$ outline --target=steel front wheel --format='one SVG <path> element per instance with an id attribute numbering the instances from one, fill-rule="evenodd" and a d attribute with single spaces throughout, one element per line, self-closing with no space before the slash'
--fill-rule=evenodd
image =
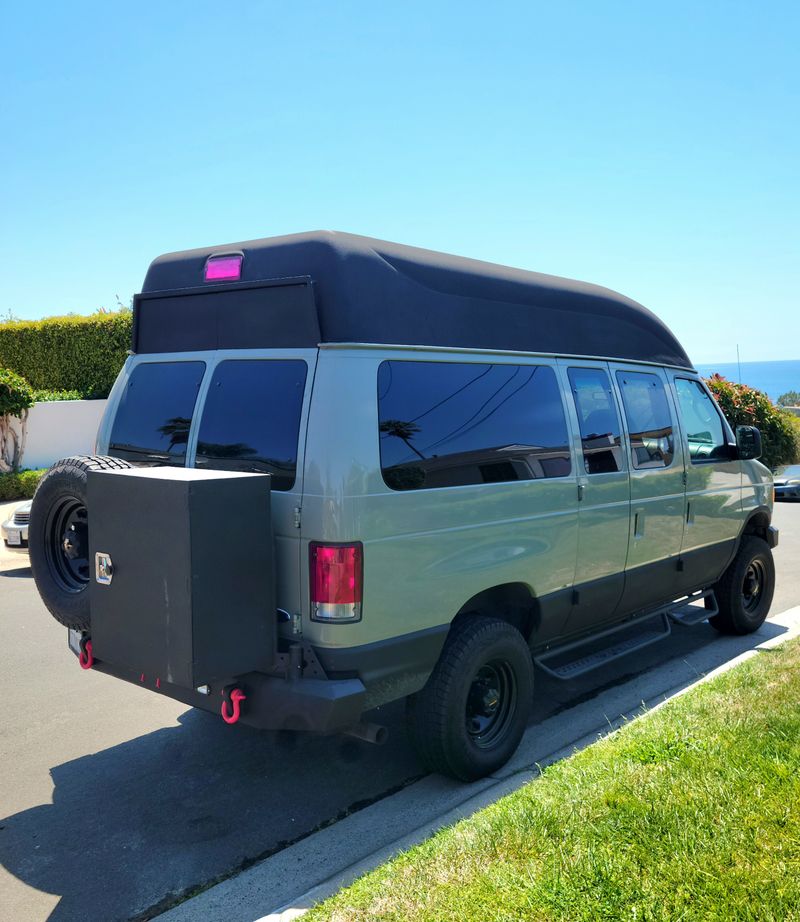
<path id="1" fill-rule="evenodd" d="M 716 594 L 720 613 L 710 619 L 710 623 L 722 633 L 743 634 L 752 633 L 762 625 L 768 614 L 775 588 L 775 571 L 772 553 L 766 541 L 754 535 L 745 535 L 736 556 L 716 587 Z"/>
<path id="2" fill-rule="evenodd" d="M 533 665 L 528 645 L 518 630 L 506 623 L 490 617 L 471 616 L 453 626 L 438 663 L 424 688 L 408 700 L 408 717 L 410 736 L 424 765 L 429 769 L 467 781 L 487 775 L 501 767 L 516 750 L 528 721 L 533 695 Z"/>

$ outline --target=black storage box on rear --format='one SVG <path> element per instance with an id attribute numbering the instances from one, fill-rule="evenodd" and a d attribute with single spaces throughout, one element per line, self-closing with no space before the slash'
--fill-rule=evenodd
<path id="1" fill-rule="evenodd" d="M 148 685 L 158 679 L 189 689 L 269 668 L 274 658 L 276 629 L 272 534 L 270 514 L 270 478 L 266 475 L 163 467 L 89 473 L 87 483 L 91 575 L 90 586 L 92 652 L 98 660 L 144 674 Z"/>

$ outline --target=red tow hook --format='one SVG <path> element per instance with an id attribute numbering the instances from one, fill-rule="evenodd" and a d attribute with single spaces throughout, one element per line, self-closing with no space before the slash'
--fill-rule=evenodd
<path id="1" fill-rule="evenodd" d="M 224 721 L 228 724 L 235 724 L 239 719 L 241 715 L 240 702 L 246 699 L 246 696 L 240 688 L 234 687 L 230 692 L 229 696 L 232 706 L 232 711 L 229 715 L 228 708 L 228 702 L 227 697 L 223 702 L 221 708 L 221 714 Z M 223 691 L 223 696 L 227 693 Z"/>
<path id="2" fill-rule="evenodd" d="M 92 651 L 92 643 L 90 639 L 81 640 L 80 644 L 79 663 L 82 669 L 87 670 L 92 668 L 94 661 Z"/>

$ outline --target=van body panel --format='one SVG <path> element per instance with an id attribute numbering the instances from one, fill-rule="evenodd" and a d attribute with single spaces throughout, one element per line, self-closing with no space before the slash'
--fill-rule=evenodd
<path id="1" fill-rule="evenodd" d="M 418 352 L 388 349 L 379 353 L 373 350 L 321 350 L 309 424 L 302 533 L 304 541 L 364 541 L 364 584 L 362 621 L 351 625 L 332 625 L 306 621 L 304 631 L 316 646 L 337 647 L 366 644 L 450 622 L 473 595 L 504 583 L 524 583 L 538 599 L 573 587 L 577 541 L 577 489 L 574 457 L 569 475 L 544 479 L 396 491 L 387 486 L 381 475 L 376 381 L 378 367 L 385 358 L 419 360 Z M 566 609 L 545 605 L 540 628 L 541 636 L 556 636 L 563 627 Z M 500 355 L 490 360 L 496 364 L 520 364 L 519 360 Z M 552 358 L 531 360 L 530 365 L 557 366 Z M 346 431 L 341 431 L 342 415 L 332 410 L 346 406 Z M 453 360 L 446 354 L 437 354 L 436 361 Z"/>
<path id="2" fill-rule="evenodd" d="M 314 646 L 314 652 L 331 679 L 358 677 L 366 689 L 364 708 L 369 709 L 415 693 L 423 687 L 435 666 L 447 637 L 449 623 L 359 646 L 337 647 Z"/>
<path id="3" fill-rule="evenodd" d="M 742 477 L 742 525 L 755 511 L 762 511 L 771 518 L 774 502 L 773 476 L 771 470 L 757 460 L 741 461 Z"/>

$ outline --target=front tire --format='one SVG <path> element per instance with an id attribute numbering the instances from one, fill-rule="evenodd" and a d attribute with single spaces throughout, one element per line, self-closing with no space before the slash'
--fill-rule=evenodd
<path id="1" fill-rule="evenodd" d="M 87 476 L 89 471 L 130 469 L 130 463 L 117 458 L 101 456 L 74 456 L 57 461 L 44 476 L 38 486 L 32 504 L 29 528 L 29 552 L 31 567 L 39 594 L 53 617 L 64 626 L 82 631 L 90 631 L 89 586 L 90 570 L 88 533 L 89 519 L 86 503 Z"/>
<path id="2" fill-rule="evenodd" d="M 410 736 L 421 760 L 427 769 L 469 782 L 492 773 L 505 764 L 518 747 L 529 718 L 533 693 L 533 665 L 529 647 L 520 632 L 505 622 L 485 616 L 470 616 L 454 625 L 438 662 L 424 688 L 408 700 L 408 720 Z"/>
<path id="3" fill-rule="evenodd" d="M 715 592 L 720 612 L 708 620 L 720 633 L 746 635 L 759 629 L 765 620 L 770 609 L 775 587 L 775 567 L 770 547 L 765 540 L 754 535 L 745 535 L 742 539 L 738 552 L 716 587 Z"/>

